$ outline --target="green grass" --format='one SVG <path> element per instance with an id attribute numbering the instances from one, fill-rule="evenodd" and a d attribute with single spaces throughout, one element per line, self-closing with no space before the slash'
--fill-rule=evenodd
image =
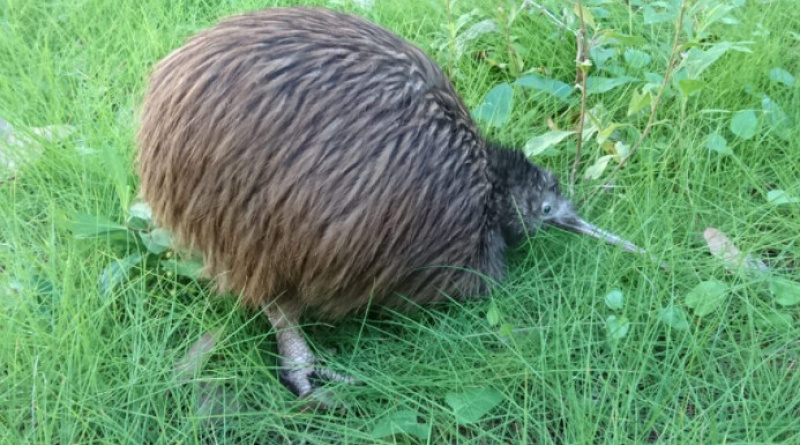
<path id="1" fill-rule="evenodd" d="M 800 306 L 779 306 L 760 280 L 740 271 L 729 275 L 703 244 L 702 231 L 709 226 L 725 231 L 742 249 L 764 258 L 775 274 L 798 281 L 800 204 L 769 205 L 765 193 L 777 188 L 799 197 L 800 132 L 794 124 L 783 138 L 770 131 L 764 117 L 753 139 L 739 139 L 727 129 L 732 111 L 760 108 L 765 93 L 795 122 L 800 122 L 800 78 L 790 87 L 769 80 L 775 66 L 800 75 L 797 1 L 749 2 L 733 14 L 741 23 L 712 27 L 719 41 L 753 41 L 751 53 L 729 52 L 703 74 L 707 86 L 682 106 L 679 96 L 665 97 L 649 139 L 617 178 L 614 189 L 588 200 L 582 207 L 587 218 L 634 241 L 671 265 L 668 272 L 649 260 L 588 239 L 557 232 L 542 233 L 512 254 L 509 281 L 486 299 L 375 319 L 355 316 L 335 326 L 317 324 L 306 329 L 314 346 L 333 368 L 363 379 L 365 386 L 335 388 L 351 407 L 350 415 L 304 412 L 277 380 L 273 336 L 264 317 L 237 309 L 232 299 L 209 299 L 208 283 L 179 280 L 152 266 L 132 275 L 105 297 L 98 289 L 99 278 L 111 261 L 126 254 L 108 240 L 77 240 L 69 230 L 69 220 L 81 212 L 123 222 L 138 183 L 132 167 L 136 110 L 150 66 L 195 31 L 230 13 L 267 6 L 257 1 L 56 1 L 0 0 L 0 116 L 18 128 L 71 124 L 77 131 L 60 143 L 43 143 L 44 153 L 0 186 L 0 443 L 237 443 L 374 443 L 370 435 L 377 420 L 402 410 L 415 410 L 430 429 L 429 443 L 800 443 Z M 468 55 L 454 60 L 442 48 L 442 27 L 448 20 L 441 1 L 377 2 L 373 9 L 359 12 L 412 40 L 456 73 L 456 86 L 473 109 L 493 86 L 514 77 Z M 574 78 L 574 41 L 543 15 L 523 14 L 509 30 L 525 50 L 525 67 L 545 67 L 549 76 L 571 84 Z M 517 90 L 510 121 L 486 132 L 505 143 L 519 145 L 545 130 L 548 115 L 566 129 L 579 110 L 528 90 Z M 219 331 L 219 341 L 195 380 L 217 384 L 238 404 L 237 409 L 212 419 L 197 406 L 200 385 L 182 383 L 173 374 L 175 363 L 202 334 L 211 330 Z M 632 12 L 621 2 L 610 2 L 604 24 L 644 38 L 656 51 L 649 71 L 663 74 L 674 30 L 669 24 L 643 25 L 641 12 Z M 497 389 L 503 400 L 475 424 L 457 425 L 446 395 L 487 387 Z M 720 280 L 730 288 L 724 302 L 709 315 L 697 318 L 686 304 L 685 294 L 704 280 Z M 635 83 L 589 98 L 590 107 L 602 103 L 615 120 L 642 130 L 648 115 L 625 117 Z M 489 34 L 471 43 L 468 50 L 486 50 L 501 62 L 508 62 L 502 34 Z M 557 155 L 537 158 L 566 180 L 572 157 L 566 145 Z M 658 312 L 672 304 L 688 316 L 689 329 L 676 329 L 659 320 Z M 629 333 L 617 342 L 610 339 L 604 321 L 612 314 L 631 320 Z M 705 137 L 715 130 L 724 135 L 734 155 L 721 156 L 704 148 Z M 497 2 L 456 3 L 455 18 L 477 6 L 487 17 L 498 20 Z M 624 309 L 611 311 L 603 298 L 613 288 L 624 292 Z M 586 144 L 582 166 L 590 166 L 601 154 L 596 145 Z M 598 181 L 580 181 L 575 197 L 586 197 Z M 413 444 L 419 440 L 400 435 L 385 440 Z M 490 308 L 500 319 L 495 326 L 486 321 Z M 789 323 L 773 322 L 777 313 Z"/>

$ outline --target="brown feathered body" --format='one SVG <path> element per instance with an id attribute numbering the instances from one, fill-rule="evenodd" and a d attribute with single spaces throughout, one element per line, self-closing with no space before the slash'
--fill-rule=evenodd
<path id="1" fill-rule="evenodd" d="M 516 168 L 527 193 L 555 190 L 554 178 L 517 153 L 492 147 L 481 137 L 467 109 L 442 71 L 419 49 L 382 28 L 356 16 L 309 8 L 275 8 L 231 17 L 198 34 L 159 63 L 151 77 L 141 115 L 138 163 L 143 197 L 151 206 L 157 223 L 172 230 L 180 243 L 202 254 L 209 273 L 217 279 L 222 289 L 242 296 L 243 302 L 256 306 L 275 301 L 285 310 L 336 319 L 368 305 L 404 308 L 407 298 L 418 304 L 485 293 L 488 282 L 502 278 L 509 221 L 502 224 L 503 212 L 518 216 L 505 181 Z"/>

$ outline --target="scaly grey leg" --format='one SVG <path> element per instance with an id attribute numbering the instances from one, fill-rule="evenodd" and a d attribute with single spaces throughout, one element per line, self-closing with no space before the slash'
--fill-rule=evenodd
<path id="1" fill-rule="evenodd" d="M 299 320 L 296 316 L 288 315 L 281 310 L 278 304 L 274 303 L 264 307 L 264 311 L 276 332 L 278 352 L 281 358 L 281 366 L 280 377 L 285 386 L 300 398 L 308 397 L 315 389 L 312 380 L 313 376 L 330 381 L 354 384 L 356 380 L 349 376 L 339 374 L 328 369 L 315 367 L 315 357 L 307 343 L 298 324 Z"/>

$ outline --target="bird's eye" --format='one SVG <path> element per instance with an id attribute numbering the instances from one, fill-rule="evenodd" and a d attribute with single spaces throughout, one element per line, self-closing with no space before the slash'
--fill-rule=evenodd
<path id="1" fill-rule="evenodd" d="M 550 204 L 546 203 L 545 203 L 542 208 L 542 213 L 545 215 L 549 214 L 551 210 L 551 208 Z"/>

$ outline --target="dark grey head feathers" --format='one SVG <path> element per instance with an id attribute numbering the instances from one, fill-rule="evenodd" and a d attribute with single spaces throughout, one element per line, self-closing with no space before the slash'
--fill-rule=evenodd
<path id="1" fill-rule="evenodd" d="M 516 244 L 526 236 L 532 235 L 545 224 L 550 224 L 567 216 L 575 216 L 570 201 L 562 196 L 557 176 L 550 171 L 529 161 L 520 151 L 492 145 L 489 152 L 489 164 L 492 174 L 495 193 L 492 206 L 497 215 L 497 221 L 508 244 Z"/>

